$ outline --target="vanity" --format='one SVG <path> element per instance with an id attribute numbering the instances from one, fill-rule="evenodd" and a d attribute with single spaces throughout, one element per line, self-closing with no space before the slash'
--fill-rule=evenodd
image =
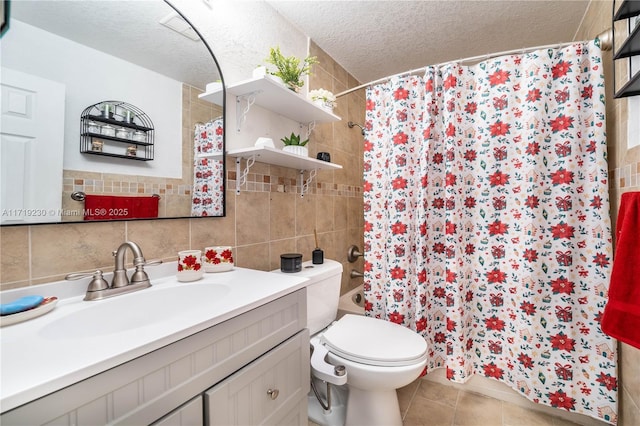
<path id="1" fill-rule="evenodd" d="M 239 268 L 229 272 L 205 274 L 201 281 L 179 283 L 173 274 L 175 262 L 147 269 L 152 283 L 150 288 L 97 301 L 82 301 L 89 279 L 72 282 L 60 282 L 6 291 L 0 294 L 3 303 L 25 295 L 36 294 L 59 297 L 58 305 L 48 314 L 21 323 L 2 327 L 0 334 L 2 381 L 0 388 L 0 423 L 10 425 L 76 424 L 81 425 L 117 424 L 190 425 L 306 425 L 309 384 L 309 335 L 306 326 L 306 299 L 305 278 Z"/>

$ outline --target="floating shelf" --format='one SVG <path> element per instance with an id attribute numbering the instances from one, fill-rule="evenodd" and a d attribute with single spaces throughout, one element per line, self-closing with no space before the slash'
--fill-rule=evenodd
<path id="1" fill-rule="evenodd" d="M 80 135 L 85 136 L 95 139 L 107 140 L 117 142 L 124 143 L 129 145 L 146 146 L 150 146 L 154 144 L 150 142 L 142 142 L 132 141 L 131 139 L 127 139 L 115 137 L 108 136 L 96 133 L 87 132 Z"/>
<path id="2" fill-rule="evenodd" d="M 228 151 L 227 155 L 237 158 L 248 158 L 255 157 L 255 161 L 266 163 L 279 166 L 292 168 L 300 170 L 309 170 L 338 169 L 342 169 L 342 166 L 337 164 L 323 161 L 308 157 L 304 157 L 273 148 L 265 147 L 258 148 L 254 147 L 249 147 Z"/>
<path id="3" fill-rule="evenodd" d="M 119 154 L 104 152 L 86 151 L 84 151 L 81 153 L 99 156 L 103 156 L 117 158 L 121 158 L 129 160 L 145 161 L 149 161 L 153 160 L 153 158 L 149 158 L 134 156 L 130 156 Z"/>
<path id="4" fill-rule="evenodd" d="M 620 48 L 614 55 L 613 62 L 614 66 L 613 79 L 614 91 L 616 87 L 616 60 L 625 58 L 629 58 L 627 62 L 629 69 L 629 75 L 632 71 L 631 58 L 640 54 L 640 25 L 632 25 L 630 18 L 640 15 L 640 1 L 624 0 L 613 17 L 613 22 L 620 20 L 627 19 L 627 26 L 629 33 L 623 42 Z M 640 95 L 640 72 L 636 72 L 620 89 L 615 92 L 614 98 L 622 98 L 632 96 Z M 615 25 L 612 25 L 614 33 L 614 46 L 615 44 Z M 614 11 L 615 9 L 615 0 L 614 1 Z"/>
<path id="5" fill-rule="evenodd" d="M 206 89 L 204 93 L 198 95 L 199 98 L 217 105 L 224 107 L 223 102 L 224 98 L 223 93 L 223 88 L 221 83 L 211 83 L 207 84 Z"/>
<path id="6" fill-rule="evenodd" d="M 302 189 L 301 196 L 304 196 L 305 188 L 308 190 L 309 185 L 315 176 L 317 170 L 337 170 L 342 169 L 342 166 L 337 164 L 323 161 L 308 157 L 304 157 L 286 152 L 278 149 L 266 147 L 251 147 L 232 150 L 227 152 L 227 155 L 236 158 L 236 193 L 240 194 L 240 188 L 246 178 L 248 171 L 255 161 L 261 162 L 273 165 L 297 169 L 300 171 L 300 184 Z M 245 173 L 241 173 L 240 166 L 240 159 L 243 158 L 247 160 L 247 166 Z M 305 171 L 310 171 L 309 179 L 305 185 L 303 176 Z"/>
<path id="7" fill-rule="evenodd" d="M 619 59 L 634 56 L 640 54 L 640 25 L 636 25 L 629 36 L 625 40 L 621 47 L 615 54 L 614 59 Z"/>
<path id="8" fill-rule="evenodd" d="M 80 122 L 80 153 L 86 154 L 141 161 L 149 161 L 154 159 L 154 131 L 153 124 L 147 114 L 133 105 L 120 101 L 101 101 L 88 107 L 82 112 Z M 138 133 L 143 132 L 144 140 L 135 140 L 128 138 L 116 136 L 120 128 L 134 130 Z M 112 127 L 112 135 L 107 135 L 102 133 L 101 123 Z M 114 153 L 113 150 L 120 150 L 123 144 L 130 147 L 123 146 L 123 154 Z M 111 106 L 108 115 L 102 108 L 106 105 Z M 126 155 L 130 149 L 135 150 L 135 155 Z M 95 150 L 94 143 L 99 144 L 99 148 Z M 103 151 L 102 145 L 106 145 Z"/>
<path id="9" fill-rule="evenodd" d="M 326 122 L 340 121 L 342 119 L 329 111 L 317 106 L 309 100 L 289 89 L 281 83 L 268 76 L 258 77 L 229 85 L 226 89 L 228 93 L 234 95 L 238 98 L 245 98 L 254 97 L 256 105 L 280 114 L 299 123 Z M 200 98 L 214 103 L 220 103 L 222 98 L 222 88 L 198 95 Z"/>
<path id="10" fill-rule="evenodd" d="M 636 16 L 640 13 L 640 2 L 633 0 L 624 0 L 615 15 L 613 19 L 615 21 L 626 19 Z"/>
<path id="11" fill-rule="evenodd" d="M 631 78 L 615 93 L 614 98 L 622 98 L 632 96 L 640 95 L 640 70 Z"/>
<path id="12" fill-rule="evenodd" d="M 224 155 L 220 152 L 217 152 L 213 153 L 206 153 L 196 154 L 196 158 L 205 158 L 215 160 L 222 160 L 224 159 Z"/>

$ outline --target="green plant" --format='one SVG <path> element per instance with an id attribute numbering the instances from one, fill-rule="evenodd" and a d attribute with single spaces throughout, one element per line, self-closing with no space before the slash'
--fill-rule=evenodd
<path id="1" fill-rule="evenodd" d="M 280 77 L 290 88 L 297 91 L 304 85 L 304 81 L 302 80 L 302 76 L 310 74 L 312 65 L 318 63 L 316 56 L 309 56 L 302 61 L 298 58 L 294 56 L 285 57 L 281 52 L 279 46 L 274 48 L 270 48 L 270 53 L 269 57 L 265 59 L 266 62 L 275 66 L 277 71 L 269 71 L 270 74 Z"/>
<path id="2" fill-rule="evenodd" d="M 296 135 L 292 132 L 290 136 L 282 138 L 281 140 L 284 144 L 286 146 L 304 146 L 309 142 L 309 138 L 301 142 L 300 139 L 300 135 Z"/>

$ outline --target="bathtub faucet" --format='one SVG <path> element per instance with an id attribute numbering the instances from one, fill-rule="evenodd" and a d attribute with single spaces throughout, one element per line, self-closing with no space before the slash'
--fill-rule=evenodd
<path id="1" fill-rule="evenodd" d="M 363 273 L 356 270 L 352 270 L 350 273 L 350 278 L 354 279 L 355 278 L 365 277 Z"/>
<path id="2" fill-rule="evenodd" d="M 350 263 L 352 263 L 356 262 L 358 257 L 364 257 L 364 253 L 360 252 L 359 248 L 355 245 L 353 245 L 348 248 L 347 259 Z"/>

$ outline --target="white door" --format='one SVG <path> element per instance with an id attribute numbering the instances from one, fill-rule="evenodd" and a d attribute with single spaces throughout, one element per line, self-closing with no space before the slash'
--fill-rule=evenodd
<path id="1" fill-rule="evenodd" d="M 0 200 L 1 224 L 56 222 L 61 220 L 62 193 L 63 183 L 62 179 L 64 135 L 65 97 L 65 85 L 57 82 L 3 67 L 0 76 L 1 96 L 0 149 Z"/>

